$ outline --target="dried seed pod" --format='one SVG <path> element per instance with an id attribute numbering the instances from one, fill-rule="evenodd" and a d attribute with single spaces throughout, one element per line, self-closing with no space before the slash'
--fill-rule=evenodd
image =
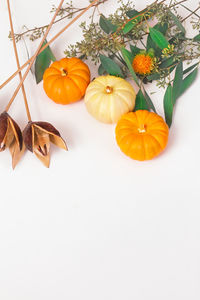
<path id="1" fill-rule="evenodd" d="M 58 131 L 54 126 L 47 122 L 41 122 L 29 122 L 25 128 L 23 132 L 23 137 L 26 148 L 30 151 L 34 153 L 41 162 L 47 167 L 49 167 L 50 159 L 50 152 L 49 154 L 50 146 L 50 142 L 54 143 L 57 146 L 66 150 L 68 150 L 65 142 L 60 135 Z"/>
<path id="2" fill-rule="evenodd" d="M 0 116 L 0 152 L 5 150 L 8 147 L 12 156 L 12 162 L 13 170 L 19 161 L 24 151 L 25 147 L 23 147 L 23 140 L 21 131 L 19 127 L 15 121 L 11 118 L 7 112 L 3 112 Z"/>

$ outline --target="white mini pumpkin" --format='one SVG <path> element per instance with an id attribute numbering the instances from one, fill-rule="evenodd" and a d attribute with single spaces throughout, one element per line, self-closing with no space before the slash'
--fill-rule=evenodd
<path id="1" fill-rule="evenodd" d="M 107 76 L 102 76 L 98 77 L 89 84 L 86 90 L 85 96 L 84 100 L 88 111 L 93 117 L 102 122 L 107 123 L 116 123 L 120 118 L 124 114 L 133 110 L 135 105 L 135 101 L 136 95 L 135 91 L 130 83 L 123 79 L 115 76 L 105 75 Z"/>

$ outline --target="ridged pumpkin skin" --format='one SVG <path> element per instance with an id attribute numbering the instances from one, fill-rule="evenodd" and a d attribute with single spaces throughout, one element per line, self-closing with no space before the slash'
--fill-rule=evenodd
<path id="1" fill-rule="evenodd" d="M 78 58 L 72 57 L 74 58 L 64 58 L 58 61 L 52 63 L 50 67 L 45 70 L 43 78 L 43 86 L 47 96 L 55 102 L 61 104 L 67 104 L 75 102 L 81 99 L 84 95 L 87 87 L 90 81 L 90 71 L 87 65 Z"/>
<path id="2" fill-rule="evenodd" d="M 128 113 L 122 116 L 122 117 L 117 124 L 115 131 L 116 135 L 116 141 L 122 152 L 133 159 L 141 161 L 149 160 L 160 154 L 164 150 L 166 146 L 168 141 L 169 129 L 163 118 L 155 113 L 144 110 L 140 110 Z"/>
<path id="3" fill-rule="evenodd" d="M 135 103 L 136 94 L 131 84 L 125 80 L 121 78 L 113 76 L 108 75 L 106 76 L 102 76 L 98 77 L 93 81 L 89 85 L 87 88 L 84 100 L 88 111 L 93 117 L 102 122 L 107 123 L 116 123 L 120 118 L 123 114 L 133 110 Z"/>

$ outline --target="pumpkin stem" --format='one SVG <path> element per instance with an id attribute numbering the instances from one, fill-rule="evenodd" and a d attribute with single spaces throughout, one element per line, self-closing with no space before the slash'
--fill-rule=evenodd
<path id="1" fill-rule="evenodd" d="M 141 124 L 139 128 L 138 127 L 138 132 L 141 133 L 141 134 L 146 132 L 146 125 L 145 124 Z"/>
<path id="2" fill-rule="evenodd" d="M 63 76 L 67 76 L 68 74 L 68 72 L 64 69 L 61 70 L 61 75 Z"/>
<path id="3" fill-rule="evenodd" d="M 111 94 L 113 92 L 113 88 L 109 86 L 106 86 L 105 90 L 107 94 Z"/>

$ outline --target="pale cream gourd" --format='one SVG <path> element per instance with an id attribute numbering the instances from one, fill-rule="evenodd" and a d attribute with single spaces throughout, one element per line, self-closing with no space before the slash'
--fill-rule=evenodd
<path id="1" fill-rule="evenodd" d="M 88 111 L 93 117 L 102 122 L 107 123 L 116 123 L 120 118 L 124 114 L 134 110 L 136 94 L 131 84 L 125 80 L 121 78 L 113 76 L 108 75 L 106 76 L 102 76 L 98 77 L 89 84 L 87 88 L 84 100 Z"/>

